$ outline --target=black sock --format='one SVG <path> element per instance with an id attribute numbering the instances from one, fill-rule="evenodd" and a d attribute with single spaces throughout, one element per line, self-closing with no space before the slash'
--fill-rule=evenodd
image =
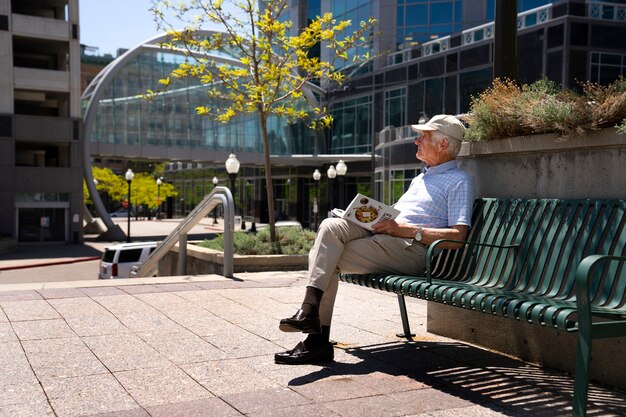
<path id="1" fill-rule="evenodd" d="M 319 306 L 323 293 L 323 291 L 317 288 L 311 286 L 307 286 L 304 299 L 301 308 L 306 314 L 311 316 L 315 316 L 319 315 Z"/>
<path id="2" fill-rule="evenodd" d="M 328 343 L 329 343 L 330 330 L 330 326 L 321 326 L 321 333 L 314 333 L 308 334 L 307 338 L 303 341 L 307 349 L 313 349 L 318 348 Z"/>

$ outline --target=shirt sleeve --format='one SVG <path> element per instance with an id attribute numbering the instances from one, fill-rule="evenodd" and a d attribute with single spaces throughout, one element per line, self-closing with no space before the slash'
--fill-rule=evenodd
<path id="1" fill-rule="evenodd" d="M 474 200 L 476 195 L 473 181 L 469 178 L 465 178 L 461 180 L 450 189 L 448 197 L 448 222 L 449 226 L 462 225 L 471 226 L 472 213 Z"/>

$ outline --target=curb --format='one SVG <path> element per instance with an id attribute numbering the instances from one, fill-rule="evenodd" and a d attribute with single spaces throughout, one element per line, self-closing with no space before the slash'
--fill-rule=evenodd
<path id="1" fill-rule="evenodd" d="M 0 271 L 23 269 L 50 266 L 68 264 L 76 263 L 101 259 L 101 256 L 93 256 L 95 257 L 90 257 L 70 259 L 66 260 L 55 261 L 51 261 L 39 263 L 18 265 L 12 266 L 0 267 Z"/>

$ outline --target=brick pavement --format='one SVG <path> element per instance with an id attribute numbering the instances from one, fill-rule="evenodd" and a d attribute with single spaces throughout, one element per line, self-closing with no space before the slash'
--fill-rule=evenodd
<path id="1" fill-rule="evenodd" d="M 337 341 L 335 362 L 324 366 L 290 366 L 273 364 L 273 353 L 293 347 L 300 338 L 299 334 L 286 334 L 278 331 L 278 320 L 293 313 L 302 299 L 304 272 L 238 273 L 236 281 L 213 275 L 192 277 L 167 277 L 109 281 L 21 284 L 19 292 L 15 286 L 0 286 L 0 416 L 186 416 L 360 416 L 422 416 L 441 417 L 464 416 L 569 416 L 573 380 L 568 376 L 425 332 L 426 303 L 413 299 L 407 300 L 412 326 L 418 335 L 412 342 L 396 338 L 394 332 L 401 328 L 396 296 L 341 283 L 331 337 Z M 626 416 L 626 393 L 592 385 L 589 416 Z"/>

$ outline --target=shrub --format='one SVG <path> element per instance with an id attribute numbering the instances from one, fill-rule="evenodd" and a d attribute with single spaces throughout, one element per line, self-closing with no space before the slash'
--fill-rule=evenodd
<path id="1" fill-rule="evenodd" d="M 270 239 L 269 228 L 260 229 L 256 234 L 248 233 L 240 231 L 234 233 L 234 253 L 242 255 L 256 255 L 287 254 L 291 255 L 300 254 L 307 254 L 313 245 L 316 236 L 315 232 L 308 230 L 301 231 L 299 228 L 292 227 L 277 228 L 278 241 L 273 245 Z M 224 250 L 224 239 L 223 235 L 218 235 L 215 239 L 202 241 L 198 245 L 204 247 L 217 250 Z"/>
<path id="2" fill-rule="evenodd" d="M 512 81 L 496 79 L 491 86 L 477 97 L 473 97 L 469 113 L 462 118 L 469 124 L 466 137 L 469 141 L 481 141 L 540 133 L 555 133 L 565 136 L 580 135 L 587 131 L 613 126 L 617 123 L 618 131 L 626 134 L 626 81 L 621 77 L 610 85 L 604 86 L 591 83 L 581 83 L 582 94 L 566 90 L 561 90 L 554 82 L 547 80 L 540 80 L 530 85 L 519 86 Z"/>

